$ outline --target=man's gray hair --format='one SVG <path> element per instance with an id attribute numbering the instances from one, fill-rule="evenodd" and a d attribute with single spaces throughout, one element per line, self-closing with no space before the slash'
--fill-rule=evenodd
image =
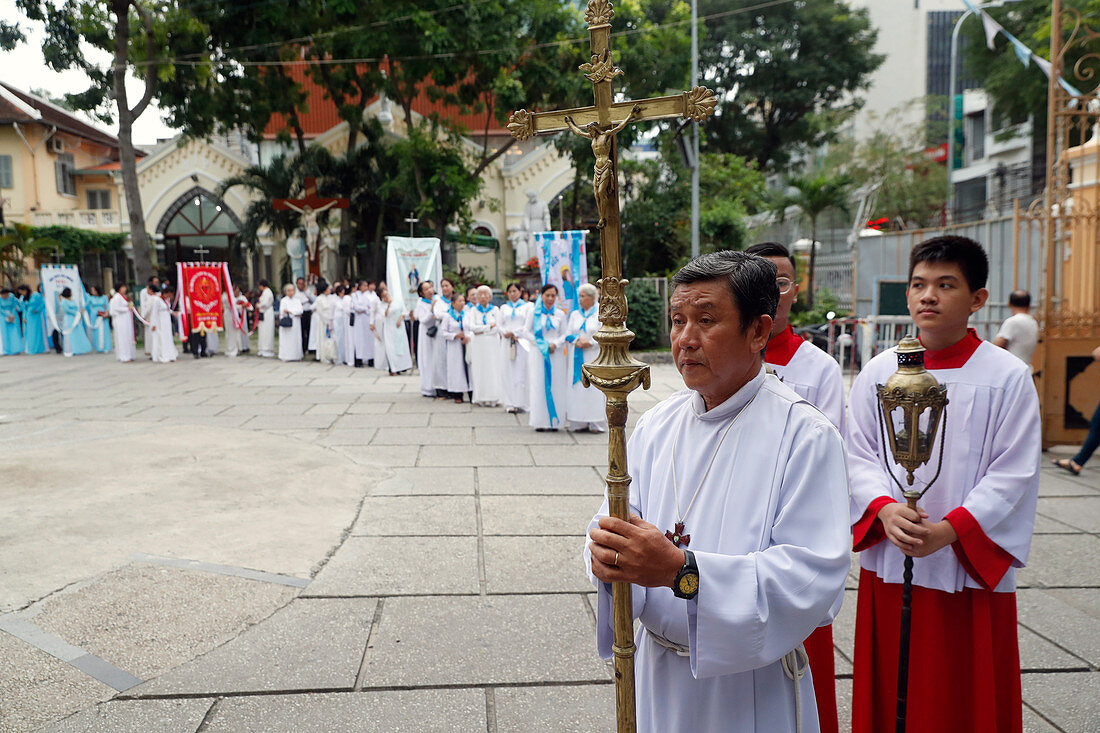
<path id="1" fill-rule="evenodd" d="M 762 257 L 731 250 L 724 250 L 716 252 L 703 254 L 689 261 L 671 280 L 674 288 L 694 283 L 721 280 L 725 282 L 740 313 L 740 324 L 743 332 L 762 314 L 775 318 L 779 297 L 778 287 L 776 283 L 777 269 L 773 263 Z"/>
<path id="2" fill-rule="evenodd" d="M 582 294 L 586 294 L 591 296 L 594 298 L 598 298 L 598 290 L 595 285 L 589 283 L 585 283 L 580 285 L 578 289 L 578 295 Z"/>

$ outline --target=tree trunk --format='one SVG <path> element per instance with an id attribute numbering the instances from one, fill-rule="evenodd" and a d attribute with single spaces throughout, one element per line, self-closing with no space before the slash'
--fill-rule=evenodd
<path id="1" fill-rule="evenodd" d="M 355 258 L 355 246 L 352 240 L 352 220 L 353 210 L 350 205 L 341 211 L 341 218 L 339 234 L 339 245 L 348 247 L 348 263 Z M 358 126 L 349 123 L 348 141 L 345 156 L 349 160 L 356 146 L 359 130 Z M 350 191 L 340 191 L 339 195 L 350 197 Z"/>
<path id="2" fill-rule="evenodd" d="M 155 274 L 150 245 L 145 226 L 141 197 L 136 170 L 136 155 L 132 140 L 132 127 L 135 116 L 129 106 L 125 83 L 130 33 L 129 0 L 113 0 L 112 9 L 116 17 L 113 79 L 113 89 L 119 117 L 119 143 L 120 165 L 127 208 L 136 277 L 139 285 Z"/>
<path id="3" fill-rule="evenodd" d="M 811 237 L 809 266 L 808 289 L 807 304 L 809 309 L 813 309 L 814 301 L 815 269 L 816 263 L 816 216 L 811 219 Z"/>

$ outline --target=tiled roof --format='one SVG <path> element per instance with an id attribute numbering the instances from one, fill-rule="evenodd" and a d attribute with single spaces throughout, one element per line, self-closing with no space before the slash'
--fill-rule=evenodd
<path id="1" fill-rule="evenodd" d="M 4 82 L 0 82 L 0 86 L 7 93 L 13 96 L 24 105 L 32 108 L 40 114 L 40 118 L 36 120 L 26 119 L 9 119 L 4 113 L 4 100 L 0 96 L 0 121 L 33 121 L 45 125 L 55 127 L 63 131 L 109 147 L 117 149 L 119 144 L 116 137 L 85 122 L 72 114 L 35 95 L 24 92 Z"/>
<path id="2" fill-rule="evenodd" d="M 287 72 L 302 88 L 308 96 L 308 111 L 297 113 L 305 138 L 314 138 L 325 133 L 342 122 L 335 103 L 325 95 L 324 89 L 316 83 L 308 73 L 305 64 L 287 67 Z M 491 118 L 488 112 L 478 113 L 461 113 L 458 109 L 430 99 L 426 93 L 422 92 L 412 104 L 413 111 L 423 116 L 437 115 L 468 129 L 473 134 L 482 134 L 488 118 L 490 134 L 507 134 L 507 130 L 503 129 L 496 120 Z M 293 131 L 284 115 L 273 115 L 264 131 L 264 137 L 272 138 L 285 129 L 293 135 Z M 368 106 L 379 97 L 375 96 L 368 101 Z"/>

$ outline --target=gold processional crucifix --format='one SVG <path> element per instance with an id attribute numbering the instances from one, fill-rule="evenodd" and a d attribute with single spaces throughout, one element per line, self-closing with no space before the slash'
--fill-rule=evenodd
<path id="1" fill-rule="evenodd" d="M 512 114 L 507 128 L 517 140 L 569 130 L 590 140 L 595 157 L 594 192 L 600 217 L 599 225 L 602 268 L 600 310 L 601 329 L 593 336 L 602 348 L 595 362 L 583 365 L 584 386 L 594 385 L 605 394 L 609 431 L 609 467 L 606 481 L 610 515 L 629 521 L 629 487 L 631 478 L 627 472 L 625 432 L 628 411 L 627 396 L 640 385 L 647 389 L 650 384 L 649 366 L 630 357 L 628 348 L 635 335 L 625 326 L 628 311 L 622 270 L 616 136 L 630 123 L 651 120 L 687 118 L 699 123 L 713 114 L 717 101 L 712 91 L 702 86 L 681 94 L 636 101 L 613 102 L 612 79 L 624 72 L 614 65 L 610 45 L 610 23 L 614 13 L 611 0 L 589 0 L 584 16 L 590 35 L 591 59 L 579 67 L 594 87 L 594 105 L 582 108 L 534 113 L 522 109 Z M 632 602 L 629 583 L 613 583 L 614 647 L 618 729 L 619 733 L 636 731 Z"/>

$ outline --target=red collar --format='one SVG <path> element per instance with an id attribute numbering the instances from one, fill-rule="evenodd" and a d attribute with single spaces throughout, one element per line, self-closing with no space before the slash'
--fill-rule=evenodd
<path id="1" fill-rule="evenodd" d="M 766 362 L 778 366 L 787 366 L 799 348 L 805 341 L 794 333 L 792 328 L 789 324 L 786 329 L 769 341 L 766 348 Z"/>
<path id="2" fill-rule="evenodd" d="M 956 343 L 941 350 L 927 350 L 924 355 L 925 368 L 930 369 L 950 369 L 963 367 L 982 343 L 974 328 L 968 328 L 965 336 Z"/>

